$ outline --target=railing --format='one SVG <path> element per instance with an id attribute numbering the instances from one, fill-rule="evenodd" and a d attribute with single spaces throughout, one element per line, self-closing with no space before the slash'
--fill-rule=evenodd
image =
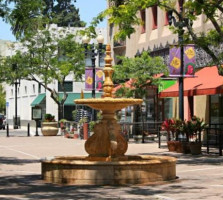
<path id="1" fill-rule="evenodd" d="M 223 136 L 223 130 L 222 128 L 218 128 L 223 124 L 214 124 L 216 125 L 211 124 L 210 127 L 206 128 L 206 132 L 207 136 L 206 141 L 207 151 L 208 155 L 210 152 L 210 148 L 218 148 L 219 154 L 221 156 L 222 156 Z"/>
<path id="2" fill-rule="evenodd" d="M 163 122 L 136 122 L 132 123 L 126 122 L 120 122 L 119 124 L 121 125 L 122 133 L 126 138 L 133 138 L 138 141 L 141 140 L 143 144 L 145 141 L 145 139 L 149 139 L 153 140 L 154 138 L 158 138 L 159 129 L 162 123 Z"/>

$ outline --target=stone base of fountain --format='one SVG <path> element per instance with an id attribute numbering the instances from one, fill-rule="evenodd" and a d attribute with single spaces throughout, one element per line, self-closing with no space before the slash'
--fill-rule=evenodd
<path id="1" fill-rule="evenodd" d="M 122 156 L 113 158 L 105 157 L 80 157 L 77 156 L 73 157 L 56 157 L 50 160 L 46 160 L 42 162 L 42 179 L 48 182 L 53 183 L 61 184 L 84 185 L 115 185 L 138 184 L 142 184 L 173 180 L 176 179 L 176 159 L 172 157 L 162 156 Z"/>

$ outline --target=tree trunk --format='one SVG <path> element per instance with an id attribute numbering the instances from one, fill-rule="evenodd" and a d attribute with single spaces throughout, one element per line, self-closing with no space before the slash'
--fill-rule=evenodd
<path id="1" fill-rule="evenodd" d="M 64 119 L 64 108 L 63 104 L 58 104 L 58 121 L 62 119 Z"/>

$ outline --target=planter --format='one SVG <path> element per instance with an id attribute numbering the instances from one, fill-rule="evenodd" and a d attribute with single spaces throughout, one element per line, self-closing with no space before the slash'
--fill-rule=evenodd
<path id="1" fill-rule="evenodd" d="M 44 122 L 43 121 L 41 130 L 43 135 L 46 136 L 56 136 L 58 133 L 58 129 L 59 131 L 58 127 L 58 123 L 56 122 Z"/>
<path id="2" fill-rule="evenodd" d="M 189 146 L 190 144 L 190 150 L 192 155 L 197 155 L 201 154 L 201 146 L 202 146 L 201 142 L 190 142 Z"/>
<path id="3" fill-rule="evenodd" d="M 172 152 L 176 151 L 176 148 L 175 141 L 168 141 L 167 143 L 168 149 L 171 153 Z"/>
<path id="4" fill-rule="evenodd" d="M 182 142 L 182 153 L 187 154 L 191 153 L 190 149 L 190 145 L 189 144 L 191 143 L 187 142 Z"/>

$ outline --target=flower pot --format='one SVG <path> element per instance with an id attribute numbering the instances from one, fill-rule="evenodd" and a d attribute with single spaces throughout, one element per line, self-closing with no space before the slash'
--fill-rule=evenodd
<path id="1" fill-rule="evenodd" d="M 167 143 L 168 149 L 171 153 L 172 152 L 176 151 L 176 148 L 175 141 L 168 141 Z"/>
<path id="2" fill-rule="evenodd" d="M 178 153 L 183 153 L 183 149 L 182 142 L 178 141 L 174 141 L 175 143 L 175 151 Z"/>
<path id="3" fill-rule="evenodd" d="M 197 155 L 201 154 L 201 146 L 202 146 L 201 142 L 190 142 L 189 146 L 190 144 L 190 150 L 192 155 Z"/>
<path id="4" fill-rule="evenodd" d="M 183 152 L 181 153 L 187 154 L 191 153 L 190 148 L 189 142 L 181 142 L 182 144 L 182 150 Z"/>
<path id="5" fill-rule="evenodd" d="M 58 123 L 56 122 L 44 122 L 43 121 L 41 130 L 43 135 L 46 136 L 56 136 L 58 133 L 58 129 L 59 131 L 58 127 Z"/>

